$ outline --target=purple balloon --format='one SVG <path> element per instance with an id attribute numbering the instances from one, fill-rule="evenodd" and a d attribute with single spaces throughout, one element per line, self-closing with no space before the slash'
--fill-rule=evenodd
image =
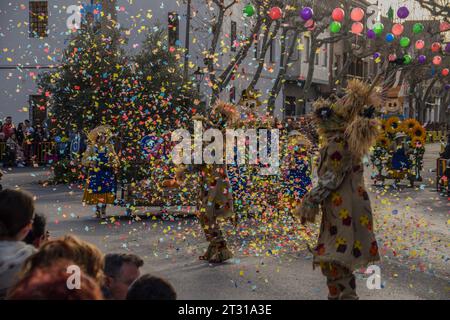
<path id="1" fill-rule="evenodd" d="M 371 29 L 370 28 L 367 32 L 367 37 L 370 39 L 375 39 L 376 37 L 376 33 Z"/>
<path id="2" fill-rule="evenodd" d="M 446 90 L 450 90 L 450 84 L 446 84 L 445 87 Z"/>
<path id="3" fill-rule="evenodd" d="M 305 21 L 310 20 L 313 16 L 313 11 L 310 7 L 306 7 L 302 9 L 300 13 L 301 18 Z"/>
<path id="4" fill-rule="evenodd" d="M 419 63 L 423 64 L 424 63 L 426 62 L 426 56 L 424 55 L 420 55 L 418 58 Z"/>
<path id="5" fill-rule="evenodd" d="M 447 45 L 446 43 L 445 50 L 445 51 L 450 53 L 450 43 L 448 43 Z"/>
<path id="6" fill-rule="evenodd" d="M 404 7 L 400 7 L 397 12 L 397 16 L 402 19 L 404 19 L 408 17 L 409 15 L 409 11 L 407 7 L 403 6 Z"/>

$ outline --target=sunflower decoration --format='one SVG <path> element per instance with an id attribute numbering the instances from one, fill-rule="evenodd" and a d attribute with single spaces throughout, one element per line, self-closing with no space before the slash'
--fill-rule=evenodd
<path id="1" fill-rule="evenodd" d="M 411 146 L 414 148 L 420 148 L 424 146 L 424 140 L 421 138 L 417 137 L 413 137 L 411 141 Z"/>
<path id="2" fill-rule="evenodd" d="M 412 140 L 418 141 L 419 139 L 424 145 L 426 138 L 426 132 L 424 128 L 419 124 L 413 128 L 411 136 L 412 136 Z"/>
<path id="3" fill-rule="evenodd" d="M 377 145 L 383 148 L 387 149 L 391 143 L 391 141 L 384 135 L 380 135 L 377 139 Z"/>
<path id="4" fill-rule="evenodd" d="M 385 126 L 385 131 L 389 133 L 395 133 L 399 131 L 401 122 L 399 118 L 394 116 L 395 117 L 391 117 L 386 121 Z"/>
<path id="5" fill-rule="evenodd" d="M 413 135 L 414 128 L 417 126 L 420 126 L 420 124 L 417 120 L 413 119 L 406 119 L 402 124 L 402 131 L 406 133 L 411 136 Z"/>

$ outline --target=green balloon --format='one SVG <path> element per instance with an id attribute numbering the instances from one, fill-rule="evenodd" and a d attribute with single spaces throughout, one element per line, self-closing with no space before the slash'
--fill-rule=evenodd
<path id="1" fill-rule="evenodd" d="M 411 55 L 407 54 L 405 56 L 404 54 L 403 60 L 404 64 L 410 64 L 412 60 L 412 59 Z"/>
<path id="2" fill-rule="evenodd" d="M 253 5 L 249 4 L 250 5 L 246 5 L 243 11 L 244 16 L 249 17 L 253 16 L 254 15 L 256 10 L 255 9 Z"/>
<path id="3" fill-rule="evenodd" d="M 380 22 L 379 22 L 374 25 L 373 30 L 374 31 L 376 35 L 381 35 L 384 30 L 384 25 Z"/>
<path id="4" fill-rule="evenodd" d="M 409 38 L 407 37 L 402 37 L 400 40 L 400 46 L 404 48 L 405 48 L 409 47 L 411 42 Z"/>
<path id="5" fill-rule="evenodd" d="M 425 28 L 423 24 L 421 23 L 415 23 L 413 26 L 413 33 L 418 34 L 422 32 L 423 32 L 424 28 Z"/>
<path id="6" fill-rule="evenodd" d="M 341 23 L 337 21 L 333 21 L 330 25 L 330 30 L 332 33 L 336 33 L 340 32 L 340 31 L 342 27 Z"/>

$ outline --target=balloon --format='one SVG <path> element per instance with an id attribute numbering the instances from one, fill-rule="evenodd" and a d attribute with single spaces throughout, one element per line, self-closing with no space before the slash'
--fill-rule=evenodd
<path id="1" fill-rule="evenodd" d="M 336 21 L 332 21 L 334 22 L 331 22 L 330 26 L 330 30 L 332 33 L 336 33 L 340 32 L 340 31 L 342 27 L 341 23 Z"/>
<path id="2" fill-rule="evenodd" d="M 436 56 L 432 59 L 434 60 L 432 61 L 434 65 L 440 65 L 442 61 L 442 57 L 440 56 Z"/>
<path id="3" fill-rule="evenodd" d="M 394 41 L 395 37 L 392 33 L 388 33 L 385 38 L 388 43 L 389 41 L 389 43 Z"/>
<path id="4" fill-rule="evenodd" d="M 444 76 L 448 76 L 449 72 L 450 72 L 448 68 L 446 68 L 442 70 L 442 75 Z"/>
<path id="5" fill-rule="evenodd" d="M 438 42 L 434 42 L 431 47 L 432 52 L 438 52 L 441 48 L 441 44 Z"/>
<path id="6" fill-rule="evenodd" d="M 315 24 L 314 20 L 311 19 L 307 21 L 304 26 L 310 31 L 314 30 L 316 25 Z"/>
<path id="7" fill-rule="evenodd" d="M 450 30 L 450 23 L 443 21 L 445 22 L 441 22 L 440 25 L 440 32 L 444 32 Z"/>
<path id="8" fill-rule="evenodd" d="M 390 54 L 388 58 L 390 62 L 392 62 L 396 60 L 397 58 L 396 54 Z"/>
<path id="9" fill-rule="evenodd" d="M 425 63 L 427 58 L 426 57 L 425 55 L 421 55 L 418 57 L 418 61 L 420 64 L 424 64 Z"/>
<path id="10" fill-rule="evenodd" d="M 397 12 L 397 16 L 402 19 L 404 19 L 408 17 L 409 15 L 409 11 L 407 7 L 403 6 L 404 7 L 400 7 Z"/>
<path id="11" fill-rule="evenodd" d="M 446 43 L 445 50 L 446 52 L 450 53 L 450 43 L 448 43 L 447 45 Z"/>
<path id="12" fill-rule="evenodd" d="M 277 20 L 281 18 L 282 18 L 283 13 L 280 7 L 274 7 L 270 9 L 269 14 L 270 18 L 273 20 Z"/>
<path id="13" fill-rule="evenodd" d="M 373 30 L 374 31 L 376 35 L 380 35 L 384 30 L 384 25 L 380 22 L 379 22 L 375 24 Z"/>
<path id="14" fill-rule="evenodd" d="M 407 37 L 402 37 L 400 40 L 400 46 L 404 48 L 405 48 L 409 47 L 411 42 L 409 38 Z"/>
<path id="15" fill-rule="evenodd" d="M 445 87 L 446 90 L 450 90 L 450 84 L 446 84 Z"/>
<path id="16" fill-rule="evenodd" d="M 332 13 L 332 19 L 335 21 L 342 22 L 344 19 L 345 15 L 345 11 L 343 9 L 339 8 L 335 8 Z"/>
<path id="17" fill-rule="evenodd" d="M 254 6 L 250 4 L 249 4 L 244 7 L 243 13 L 245 17 L 250 17 L 254 15 L 256 11 Z"/>
<path id="18" fill-rule="evenodd" d="M 359 8 L 354 8 L 351 12 L 351 19 L 356 22 L 357 22 L 361 21 L 364 17 L 365 13 L 363 9 Z"/>
<path id="19" fill-rule="evenodd" d="M 376 37 L 376 35 L 374 31 L 370 29 L 367 31 L 367 37 L 370 39 L 375 39 Z"/>
<path id="20" fill-rule="evenodd" d="M 395 36 L 399 36 L 403 33 L 404 29 L 404 26 L 402 24 L 396 23 L 398 24 L 394 24 L 392 28 L 392 32 Z"/>
<path id="21" fill-rule="evenodd" d="M 310 20 L 313 16 L 313 11 L 310 7 L 306 7 L 302 9 L 300 13 L 301 18 L 305 21 Z"/>
<path id="22" fill-rule="evenodd" d="M 409 54 L 405 54 L 407 55 L 404 55 L 403 59 L 403 63 L 406 64 L 410 64 L 412 60 L 412 58 Z"/>
<path id="23" fill-rule="evenodd" d="M 61 137 L 60 136 L 56 136 L 55 138 L 55 142 L 60 143 L 61 141 Z"/>
<path id="24" fill-rule="evenodd" d="M 362 33 L 364 29 L 364 25 L 360 22 L 355 22 L 352 24 L 351 31 L 352 33 L 356 34 L 360 34 Z"/>
<path id="25" fill-rule="evenodd" d="M 423 32 L 424 28 L 424 25 L 421 23 L 415 23 L 413 26 L 413 33 L 418 34 L 422 32 Z"/>
<path id="26" fill-rule="evenodd" d="M 416 49 L 420 50 L 424 48 L 425 46 L 425 42 L 422 40 L 417 40 L 415 44 Z"/>

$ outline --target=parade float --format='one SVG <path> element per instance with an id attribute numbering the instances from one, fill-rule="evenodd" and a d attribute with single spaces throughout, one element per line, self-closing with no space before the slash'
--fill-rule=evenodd
<path id="1" fill-rule="evenodd" d="M 381 132 L 378 138 L 371 157 L 372 164 L 376 171 L 372 177 L 375 185 L 379 182 L 383 185 L 386 179 L 394 180 L 396 185 L 402 180 L 408 180 L 412 188 L 416 181 L 422 181 L 421 172 L 423 168 L 423 158 L 425 150 L 426 132 L 424 128 L 417 120 L 403 117 L 403 98 L 398 96 L 398 89 L 389 89 L 388 98 L 383 111 L 384 114 L 381 123 Z"/>

